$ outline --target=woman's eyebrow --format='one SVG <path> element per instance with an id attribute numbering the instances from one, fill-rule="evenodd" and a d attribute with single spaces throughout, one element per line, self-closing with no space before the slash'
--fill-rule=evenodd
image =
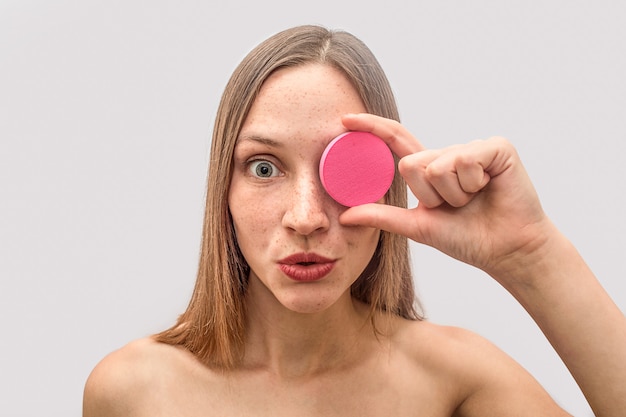
<path id="1" fill-rule="evenodd" d="M 254 134 L 245 134 L 247 135 L 242 135 L 237 138 L 237 144 L 239 143 L 251 141 L 265 145 L 265 146 L 278 148 L 283 147 L 284 143 L 266 137 Z"/>

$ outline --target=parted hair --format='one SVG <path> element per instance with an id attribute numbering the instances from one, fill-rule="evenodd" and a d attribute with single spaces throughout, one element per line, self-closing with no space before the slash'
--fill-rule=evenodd
<path id="1" fill-rule="evenodd" d="M 253 102 L 265 80 L 277 69 L 315 63 L 329 65 L 343 72 L 355 88 L 369 113 L 400 121 L 394 96 L 386 76 L 377 59 L 363 42 L 348 32 L 329 30 L 320 26 L 307 25 L 292 28 L 279 32 L 261 43 L 246 56 L 234 71 L 226 86 L 217 111 L 212 140 L 201 248 L 196 283 L 188 306 L 175 325 L 155 336 L 156 340 L 173 345 L 184 346 L 208 366 L 226 369 L 236 367 L 243 356 L 246 311 L 244 300 L 248 279 L 249 267 L 238 248 L 228 204 L 228 197 L 233 168 L 233 155 L 236 141 Z M 351 287 L 351 296 L 370 305 L 370 316 L 376 330 L 375 317 L 387 317 L 398 316 L 413 320 L 422 320 L 422 312 L 414 292 L 407 238 L 382 231 L 377 248 L 367 267 Z M 407 207 L 407 187 L 397 171 L 392 185 L 386 196 L 386 203 L 401 207 Z"/>

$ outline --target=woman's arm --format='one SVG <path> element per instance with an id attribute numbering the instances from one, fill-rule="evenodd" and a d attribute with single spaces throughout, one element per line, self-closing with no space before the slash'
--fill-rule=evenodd
<path id="1" fill-rule="evenodd" d="M 626 318 L 600 284 L 572 244 L 562 235 L 555 230 L 536 258 L 528 256 L 527 265 L 521 265 L 515 270 L 509 271 L 508 276 L 494 276 L 517 299 L 533 318 L 562 359 L 581 388 L 597 417 L 623 415 L 626 408 Z"/>
<path id="2" fill-rule="evenodd" d="M 503 138 L 493 138 L 439 150 L 426 150 L 400 123 L 371 115 L 344 116 L 344 125 L 351 130 L 369 131 L 381 137 L 400 158 L 399 170 L 419 202 L 417 208 L 405 209 L 378 204 L 365 205 L 348 209 L 341 217 L 342 223 L 372 226 L 407 236 L 417 242 L 429 245 L 457 259 L 480 268 L 492 276 L 514 296 L 535 320 L 575 378 L 597 417 L 621 416 L 626 408 L 626 318 L 604 290 L 571 243 L 560 233 L 544 213 L 534 188 L 513 146 Z"/>

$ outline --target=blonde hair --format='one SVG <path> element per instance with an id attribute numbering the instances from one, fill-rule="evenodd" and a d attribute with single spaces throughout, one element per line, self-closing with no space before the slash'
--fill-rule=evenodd
<path id="1" fill-rule="evenodd" d="M 231 181 L 235 143 L 249 110 L 265 80 L 277 69 L 312 63 L 321 63 L 332 66 L 343 72 L 356 89 L 369 113 L 399 121 L 399 115 L 390 85 L 379 63 L 366 45 L 354 36 L 344 31 L 331 31 L 323 27 L 306 25 L 292 28 L 278 33 L 261 43 L 248 54 L 234 71 L 224 91 L 217 113 L 212 140 L 202 241 L 197 279 L 189 305 L 174 327 L 156 335 L 156 339 L 165 343 L 184 346 L 207 365 L 227 369 L 237 365 L 243 354 L 245 313 L 244 298 L 249 270 L 248 266 L 238 248 L 228 207 L 228 194 Z M 351 288 L 352 296 L 370 305 L 372 321 L 378 312 L 413 320 L 423 319 L 414 293 L 407 238 L 382 231 L 378 246 L 370 263 Z M 388 204 L 405 207 L 407 203 L 406 186 L 401 176 L 397 174 L 386 197 Z"/>

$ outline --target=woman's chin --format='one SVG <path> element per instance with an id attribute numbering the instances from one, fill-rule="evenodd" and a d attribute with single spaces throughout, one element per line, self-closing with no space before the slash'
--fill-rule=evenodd
<path id="1" fill-rule="evenodd" d="M 322 295 L 318 294 L 290 294 L 289 296 L 283 297 L 279 297 L 278 300 L 282 305 L 285 308 L 292 312 L 302 314 L 313 314 L 325 312 L 337 305 L 338 301 L 342 298 L 341 295 L 331 294 Z"/>

